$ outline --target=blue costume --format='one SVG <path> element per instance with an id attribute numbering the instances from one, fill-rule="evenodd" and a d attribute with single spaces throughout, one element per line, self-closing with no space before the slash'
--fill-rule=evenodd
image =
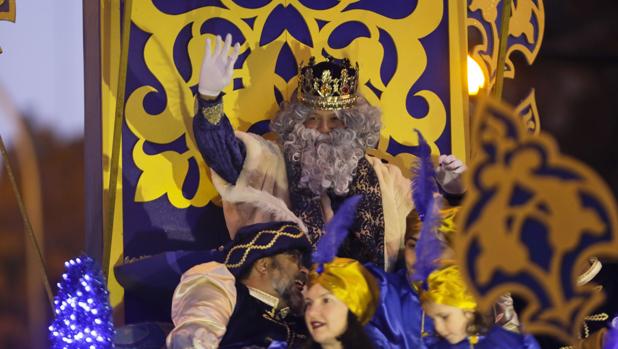
<path id="1" fill-rule="evenodd" d="M 380 298 L 375 315 L 365 327 L 366 332 L 380 348 L 426 348 L 423 338 L 423 333 L 426 335 L 433 331 L 433 326 L 430 318 L 425 316 L 422 310 L 418 294 L 413 290 L 408 281 L 405 268 L 393 273 L 388 273 L 373 265 L 365 265 L 373 274 L 378 282 L 380 290 Z"/>
<path id="2" fill-rule="evenodd" d="M 471 345 L 467 338 L 466 339 L 456 344 L 450 344 L 447 340 L 442 339 L 433 344 L 428 345 L 430 349 L 468 349 L 472 348 L 479 349 L 540 349 L 539 345 L 531 335 L 524 335 L 506 330 L 499 326 L 493 326 L 487 334 L 480 337 L 478 343 Z"/>
<path id="3" fill-rule="evenodd" d="M 193 128 L 196 142 L 201 153 L 209 167 L 229 183 L 235 184 L 238 178 L 246 156 L 246 150 L 244 144 L 235 137 L 234 131 L 227 117 L 222 117 L 218 124 L 212 124 L 204 117 L 199 112 L 193 119 Z M 222 93 L 214 101 L 206 101 L 198 97 L 198 109 L 211 108 L 222 103 Z"/>

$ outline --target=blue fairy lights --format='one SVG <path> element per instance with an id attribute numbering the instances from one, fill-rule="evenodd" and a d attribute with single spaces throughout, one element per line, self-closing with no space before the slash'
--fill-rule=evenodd
<path id="1" fill-rule="evenodd" d="M 109 295 L 104 278 L 99 268 L 89 256 L 82 256 L 65 262 L 65 272 L 62 276 L 62 280 L 58 284 L 58 292 L 54 300 L 55 318 L 49 329 L 51 344 L 53 349 L 68 349 L 83 348 L 94 349 L 113 348 L 112 342 L 114 331 L 112 319 L 112 309 L 109 302 Z"/>

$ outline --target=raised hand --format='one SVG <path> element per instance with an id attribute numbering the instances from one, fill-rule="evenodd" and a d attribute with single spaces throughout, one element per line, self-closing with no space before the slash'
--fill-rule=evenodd
<path id="1" fill-rule="evenodd" d="M 466 191 L 463 183 L 462 174 L 467 168 L 464 163 L 453 155 L 441 155 L 439 158 L 439 166 L 435 169 L 437 182 L 444 191 L 450 194 L 462 194 Z"/>
<path id="2" fill-rule="evenodd" d="M 226 34 L 225 43 L 219 35 L 216 39 L 214 50 L 212 48 L 211 40 L 207 38 L 206 43 L 205 54 L 202 62 L 198 89 L 200 94 L 213 97 L 216 97 L 231 81 L 235 62 L 238 57 L 240 48 L 239 42 L 234 45 L 233 52 L 229 54 L 231 46 L 232 38 L 230 34 Z"/>

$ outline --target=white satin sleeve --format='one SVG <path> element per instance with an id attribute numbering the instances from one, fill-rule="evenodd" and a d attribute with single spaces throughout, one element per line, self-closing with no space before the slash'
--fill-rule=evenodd
<path id="1" fill-rule="evenodd" d="M 167 337 L 166 344 L 169 349 L 180 349 L 193 348 L 197 349 L 216 348 L 224 335 L 228 322 L 236 305 L 236 295 L 235 278 L 223 264 L 215 262 L 209 262 L 195 266 L 183 274 L 181 280 L 174 293 L 172 301 L 171 317 L 175 327 Z"/>
<path id="2" fill-rule="evenodd" d="M 383 212 L 384 216 L 384 261 L 385 271 L 393 271 L 396 263 L 404 247 L 404 240 L 407 224 L 407 217 L 414 207 L 411 194 L 411 184 L 410 180 L 403 176 L 402 171 L 395 165 L 382 163 L 381 159 L 371 156 L 365 156 L 374 169 L 378 179 L 381 191 Z"/>

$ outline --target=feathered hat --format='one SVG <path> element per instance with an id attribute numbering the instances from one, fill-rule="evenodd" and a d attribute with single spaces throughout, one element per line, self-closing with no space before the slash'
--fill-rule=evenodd
<path id="1" fill-rule="evenodd" d="M 298 250 L 308 257 L 311 250 L 311 244 L 305 233 L 296 223 L 290 222 L 269 222 L 250 225 L 240 229 L 232 241 L 224 248 L 223 255 L 223 262 L 232 274 L 236 277 L 241 275 L 252 266 L 254 262 L 261 258 L 275 255 L 287 251 L 294 250 Z"/>
<path id="2" fill-rule="evenodd" d="M 439 203 L 434 196 L 438 191 L 435 181 L 435 173 L 431 157 L 431 150 L 424 138 L 419 130 L 415 130 L 418 136 L 419 143 L 417 155 L 419 161 L 412 169 L 412 198 L 420 220 L 422 224 L 420 230 L 419 239 L 415 249 L 416 259 L 414 266 L 414 273 L 410 276 L 410 281 L 416 284 L 422 283 L 436 267 L 437 260 L 442 255 L 443 249 L 443 244 L 438 238 L 436 231 L 440 224 Z"/>
<path id="3" fill-rule="evenodd" d="M 444 244 L 438 237 L 439 232 L 448 240 L 455 230 L 454 219 L 457 209 L 441 210 L 436 197 L 438 190 L 434 177 L 435 173 L 431 156 L 431 150 L 420 131 L 416 130 L 419 139 L 418 154 L 419 162 L 412 170 L 412 198 L 422 224 L 420 231 L 419 241 L 416 246 L 416 261 L 414 265 L 414 272 L 411 277 L 411 281 L 418 285 L 423 285 L 420 288 L 421 300 L 455 307 L 466 310 L 473 310 L 477 308 L 477 303 L 469 291 L 462 277 L 458 266 L 449 263 L 440 267 L 440 258 L 444 249 Z"/>
<path id="4" fill-rule="evenodd" d="M 325 227 L 325 232 L 316 245 L 316 249 L 312 256 L 313 266 L 310 276 L 310 285 L 318 283 L 334 295 L 337 299 L 341 300 L 363 325 L 371 319 L 377 308 L 379 297 L 379 287 L 373 275 L 359 262 L 353 259 L 336 257 L 337 250 L 345 239 L 354 220 L 356 209 L 361 197 L 357 195 L 349 198 L 345 201 L 331 220 Z"/>

